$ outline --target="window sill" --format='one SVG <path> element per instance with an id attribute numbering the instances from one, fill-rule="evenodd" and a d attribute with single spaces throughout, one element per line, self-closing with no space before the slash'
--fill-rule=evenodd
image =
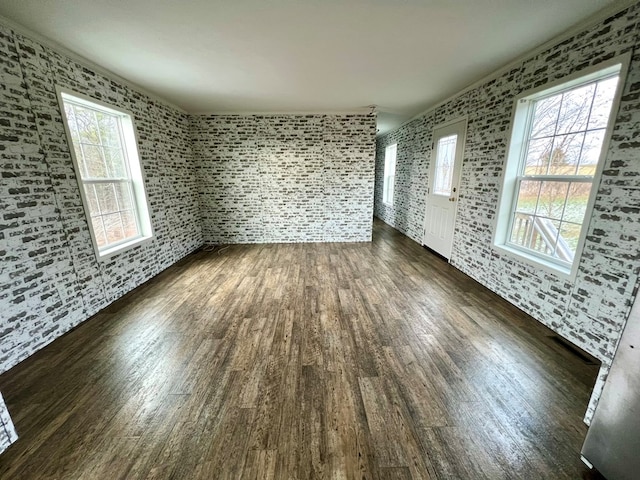
<path id="1" fill-rule="evenodd" d="M 564 280 L 574 281 L 577 273 L 568 267 L 565 267 L 543 259 L 537 256 L 529 254 L 521 250 L 510 247 L 507 245 L 502 245 L 494 244 L 494 248 L 499 252 L 509 257 L 514 258 L 529 265 L 537 268 L 547 273 L 553 274 Z"/>
<path id="2" fill-rule="evenodd" d="M 147 243 L 151 241 L 155 237 L 151 236 L 147 236 L 137 237 L 133 239 L 123 243 L 101 250 L 96 250 L 96 254 L 99 261 L 104 261 L 118 254 L 122 253 L 135 247 L 140 246 Z"/>

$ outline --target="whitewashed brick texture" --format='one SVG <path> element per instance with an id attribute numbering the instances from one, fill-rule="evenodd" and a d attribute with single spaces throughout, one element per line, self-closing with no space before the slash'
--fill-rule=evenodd
<path id="1" fill-rule="evenodd" d="M 208 244 L 238 243 L 333 242 L 370 241 L 372 232 L 375 157 L 375 117 L 368 115 L 216 115 L 192 117 L 192 133 L 202 213 L 204 241 Z"/>
<path id="2" fill-rule="evenodd" d="M 431 136 L 434 126 L 464 116 L 469 118 L 452 255 L 450 260 L 453 265 L 603 362 L 600 374 L 585 419 L 590 421 L 621 333 L 637 290 L 640 265 L 640 117 L 640 3 L 627 9 L 514 66 L 497 77 L 466 91 L 398 129 L 377 140 L 375 215 L 416 241 L 421 241 L 431 150 Z M 588 220 L 588 236 L 575 281 L 568 281 L 501 254 L 492 247 L 498 197 L 501 186 L 514 99 L 520 93 L 562 78 L 605 60 L 627 52 L 633 53 L 619 111 L 615 112 L 615 126 L 592 217 Z M 385 146 L 398 143 L 395 201 L 392 208 L 381 202 Z"/>
<path id="3" fill-rule="evenodd" d="M 0 372 L 5 371 L 139 285 L 202 245 L 193 156 L 188 132 L 189 119 L 186 114 L 148 97 L 6 27 L 0 26 L 0 355 Z M 96 261 L 64 130 L 55 90 L 56 84 L 132 112 L 139 137 L 139 151 L 156 239 L 101 262 Z"/>
<path id="4" fill-rule="evenodd" d="M 5 371 L 205 243 L 229 243 L 339 241 L 367 241 L 371 239 L 375 158 L 375 118 L 369 115 L 296 115 L 190 116 L 71 59 L 60 52 L 0 25 L 0 156 L 0 373 Z M 155 240 L 98 263 L 93 250 L 54 87 L 63 87 L 130 111 L 134 118 Z"/>

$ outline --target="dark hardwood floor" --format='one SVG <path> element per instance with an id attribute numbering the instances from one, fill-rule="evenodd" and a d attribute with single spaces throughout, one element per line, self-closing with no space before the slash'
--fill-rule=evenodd
<path id="1" fill-rule="evenodd" d="M 578 458 L 586 428 L 582 421 L 597 369 L 558 344 L 547 329 L 398 232 L 376 220 L 373 243 L 340 244 L 242 245 L 191 255 L 2 376 L 0 386 L 21 438 L 0 457 L 0 479 L 224 479 L 228 478 L 275 479 L 345 478 L 352 479 L 579 479 L 588 473 Z"/>

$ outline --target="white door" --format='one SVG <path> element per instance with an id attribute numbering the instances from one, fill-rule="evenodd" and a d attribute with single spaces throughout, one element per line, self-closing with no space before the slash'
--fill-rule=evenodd
<path id="1" fill-rule="evenodd" d="M 459 182 L 466 129 L 466 120 L 460 120 L 434 129 L 432 155 L 426 205 L 423 244 L 448 259 L 450 258 L 453 242 L 454 226 L 459 189 Z"/>

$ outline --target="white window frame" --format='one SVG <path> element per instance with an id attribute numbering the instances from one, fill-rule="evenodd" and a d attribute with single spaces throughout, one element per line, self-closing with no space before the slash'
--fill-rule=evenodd
<path id="1" fill-rule="evenodd" d="M 625 54 L 585 69 L 578 73 L 543 86 L 524 92 L 517 96 L 514 103 L 507 155 L 494 232 L 493 247 L 501 253 L 518 259 L 526 263 L 569 280 L 575 279 L 587 234 L 601 177 L 609 147 L 612 132 L 619 107 L 621 94 L 625 81 L 631 54 Z M 534 100 L 540 99 L 590 83 L 615 74 L 619 77 L 595 173 L 591 182 L 592 186 L 585 213 L 578 242 L 573 261 L 569 264 L 546 257 L 509 243 L 513 214 L 517 201 L 518 179 L 527 149 L 528 138 L 532 117 Z"/>
<path id="2" fill-rule="evenodd" d="M 145 188 L 138 150 L 138 138 L 132 114 L 128 111 L 64 88 L 56 87 L 57 95 L 69 147 L 94 250 L 98 260 L 104 260 L 150 241 L 154 238 L 150 215 L 150 210 Z M 122 145 L 127 173 L 127 177 L 119 179 L 108 179 L 109 183 L 120 182 L 130 183 L 139 235 L 99 247 L 91 218 L 90 205 L 85 192 L 84 185 L 100 183 L 98 179 L 83 179 L 79 161 L 77 157 L 65 109 L 65 102 L 76 104 L 83 107 L 117 116 L 120 128 Z"/>
<path id="3" fill-rule="evenodd" d="M 389 145 L 385 148 L 384 180 L 383 178 L 383 203 L 389 206 L 393 206 L 394 193 L 395 189 L 395 177 L 397 153 L 397 143 Z"/>

